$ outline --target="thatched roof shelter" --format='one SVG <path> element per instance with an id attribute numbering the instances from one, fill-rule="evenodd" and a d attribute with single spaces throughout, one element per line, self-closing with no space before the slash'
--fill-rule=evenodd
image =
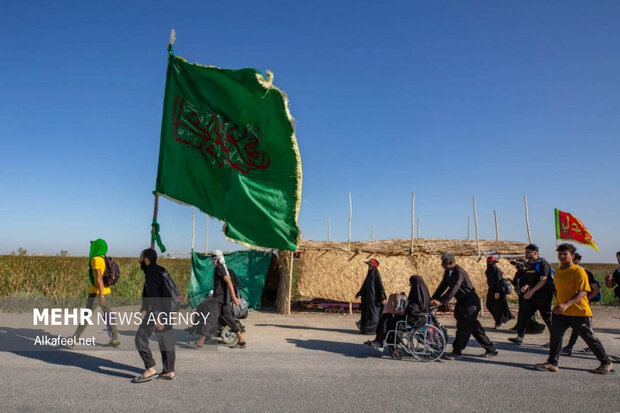
<path id="1" fill-rule="evenodd" d="M 469 274 L 479 294 L 484 295 L 487 289 L 485 273 L 486 265 L 484 255 L 515 256 L 522 255 L 526 244 L 517 242 L 479 241 L 482 254 L 479 258 L 475 241 L 429 239 L 419 239 L 414 242 L 413 253 L 410 253 L 411 240 L 396 240 L 365 242 L 352 242 L 349 253 L 347 242 L 331 242 L 303 241 L 298 249 L 299 265 L 298 291 L 305 298 L 322 298 L 352 302 L 358 302 L 354 297 L 364 279 L 367 269 L 365 262 L 372 257 L 378 259 L 380 263 L 379 268 L 387 293 L 408 292 L 408 277 L 413 274 L 421 274 L 432 293 L 439 283 L 443 274 L 439 255 L 446 253 L 451 253 L 457 256 L 457 261 Z M 509 279 L 514 275 L 514 269 L 506 258 L 500 258 L 499 266 Z"/>

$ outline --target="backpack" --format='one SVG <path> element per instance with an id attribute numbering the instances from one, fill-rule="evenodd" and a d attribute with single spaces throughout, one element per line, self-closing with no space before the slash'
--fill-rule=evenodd
<path id="1" fill-rule="evenodd" d="M 161 275 L 164 282 L 163 284 L 168 292 L 168 296 L 171 300 L 171 306 L 170 311 L 174 312 L 180 309 L 182 302 L 182 298 L 180 293 L 176 285 L 167 271 L 163 271 Z"/>
<path id="2" fill-rule="evenodd" d="M 105 265 L 105 269 L 104 273 L 102 277 L 104 285 L 107 287 L 111 286 L 117 283 L 120 277 L 120 269 L 117 263 L 113 261 L 110 257 L 104 256 Z"/>
<path id="3" fill-rule="evenodd" d="M 554 293 L 555 293 L 555 286 L 554 277 L 555 271 L 551 266 L 550 268 L 550 272 L 546 280 L 547 285 L 551 288 Z M 541 275 L 541 261 L 537 261 L 535 265 L 535 270 L 537 274 Z"/>
<path id="4" fill-rule="evenodd" d="M 513 286 L 506 279 L 502 278 L 501 284 L 501 288 L 502 292 L 506 295 L 508 295 L 512 294 L 513 290 Z"/>

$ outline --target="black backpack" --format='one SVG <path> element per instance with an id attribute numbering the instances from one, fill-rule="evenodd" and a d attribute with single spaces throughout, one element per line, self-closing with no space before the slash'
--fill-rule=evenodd
<path id="1" fill-rule="evenodd" d="M 174 312 L 180 309 L 182 304 L 182 298 L 180 293 L 176 285 L 167 271 L 163 271 L 162 274 L 163 283 L 168 293 L 168 297 L 170 297 L 171 301 L 171 306 L 170 311 Z"/>
<path id="2" fill-rule="evenodd" d="M 107 287 L 111 286 L 117 283 L 120 277 L 120 269 L 117 263 L 113 261 L 110 257 L 106 256 L 104 257 L 105 265 L 105 269 L 104 273 L 102 277 L 104 285 Z"/>

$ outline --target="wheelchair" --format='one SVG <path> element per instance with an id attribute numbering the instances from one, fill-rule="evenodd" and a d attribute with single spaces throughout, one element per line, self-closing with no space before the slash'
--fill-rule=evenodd
<path id="1" fill-rule="evenodd" d="M 444 352 L 447 345 L 447 331 L 438 321 L 433 311 L 425 314 L 418 314 L 411 316 L 406 316 L 405 319 L 397 322 L 394 330 L 389 330 L 386 334 L 383 344 L 383 348 L 387 348 L 394 360 L 401 360 L 405 354 L 416 359 L 424 362 L 433 361 L 439 359 Z"/>

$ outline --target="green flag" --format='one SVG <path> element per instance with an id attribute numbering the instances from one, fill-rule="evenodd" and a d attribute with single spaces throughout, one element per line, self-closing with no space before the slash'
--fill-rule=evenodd
<path id="1" fill-rule="evenodd" d="M 189 63 L 171 52 L 168 65 L 156 186 L 156 193 L 185 204 L 194 205 L 204 212 L 225 222 L 224 231 L 227 238 L 245 245 L 290 250 L 296 250 L 299 236 L 297 221 L 301 200 L 302 170 L 292 117 L 289 112 L 286 95 L 272 84 L 272 75 L 266 79 L 255 69 L 229 70 Z"/>
<path id="2" fill-rule="evenodd" d="M 271 259 L 271 253 L 260 251 L 250 251 L 246 250 L 225 254 L 226 264 L 228 268 L 233 270 L 237 276 L 240 294 L 245 298 L 248 303 L 249 308 L 260 309 L 262 294 Z M 208 254 L 197 253 L 192 251 L 191 266 L 190 285 L 188 295 L 188 300 L 192 308 L 197 307 L 204 299 L 206 294 L 215 287 L 213 278 L 215 268 L 211 261 L 211 256 Z"/>

